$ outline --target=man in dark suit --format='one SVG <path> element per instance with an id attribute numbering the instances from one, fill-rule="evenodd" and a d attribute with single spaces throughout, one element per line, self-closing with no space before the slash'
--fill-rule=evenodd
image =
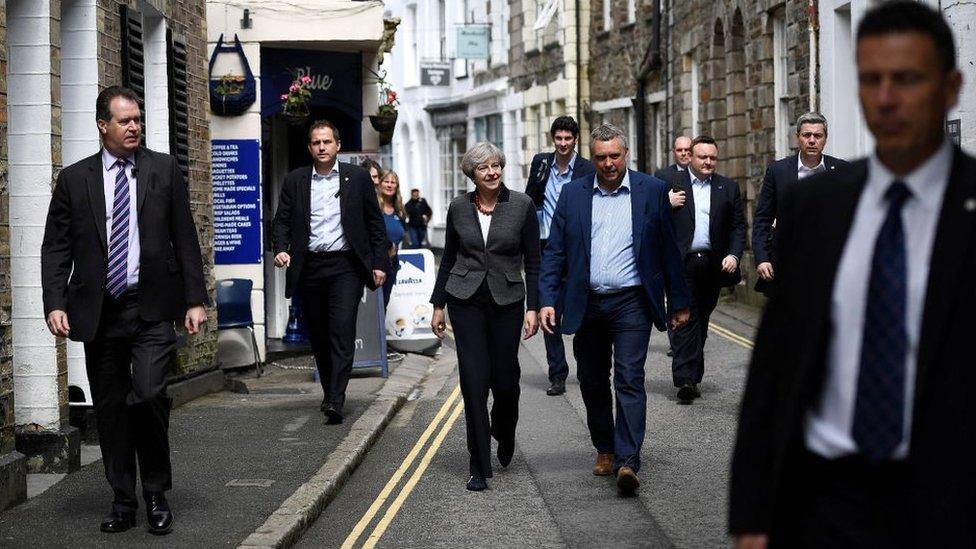
<path id="1" fill-rule="evenodd" d="M 675 138 L 673 145 L 673 155 L 674 163 L 666 167 L 658 169 L 654 174 L 654 176 L 664 181 L 670 186 L 672 179 L 679 178 L 685 174 L 691 159 L 691 147 L 692 139 L 683 135 Z"/>
<path id="2" fill-rule="evenodd" d="M 536 205 L 539 221 L 541 246 L 544 254 L 554 212 L 564 185 L 577 178 L 592 177 L 594 173 L 594 168 L 591 162 L 576 152 L 580 128 L 577 122 L 571 116 L 560 116 L 552 122 L 550 133 L 555 148 L 554 152 L 536 154 L 532 161 L 526 191 Z M 551 396 L 560 395 L 565 392 L 565 382 L 569 373 L 562 336 L 545 332 L 543 334 L 546 348 L 550 386 L 546 393 Z M 561 309 L 561 301 L 556 306 Z"/>
<path id="3" fill-rule="evenodd" d="M 774 227 L 782 198 L 785 192 L 799 181 L 818 172 L 844 169 L 849 166 L 845 161 L 823 154 L 828 134 L 826 119 L 821 114 L 812 112 L 801 115 L 796 122 L 796 133 L 798 152 L 770 164 L 766 170 L 754 214 L 752 242 L 758 277 L 755 290 L 765 293 L 769 291 L 770 285 L 774 279 L 774 259 L 772 254 L 775 231 Z"/>
<path id="4" fill-rule="evenodd" d="M 976 449 L 973 345 L 976 299 L 971 277 L 976 264 L 976 160 L 952 145 L 945 136 L 945 116 L 956 105 L 962 83 L 950 29 L 940 14 L 920 2 L 890 2 L 866 12 L 857 31 L 856 52 L 860 104 L 876 144 L 874 154 L 845 170 L 818 174 L 798 183 L 784 198 L 777 238 L 777 281 L 760 327 L 742 403 L 730 485 L 730 527 L 739 547 L 972 547 L 976 538 L 976 472 L 972 462 Z"/>
<path id="5" fill-rule="evenodd" d="M 616 474 L 618 489 L 625 495 L 633 494 L 639 485 L 640 454 L 645 428 L 646 404 L 644 365 L 652 326 L 663 332 L 667 321 L 679 327 L 688 319 L 689 296 L 684 281 L 681 260 L 675 240 L 666 187 L 661 180 L 626 169 L 628 149 L 624 132 L 608 123 L 593 129 L 590 146 L 597 176 L 576 179 L 564 188 L 554 215 L 540 278 L 540 321 L 545 332 L 574 334 L 574 349 L 581 392 L 587 411 L 587 422 L 597 454 L 594 475 Z M 611 363 L 616 397 L 616 423 L 614 417 L 610 378 Z M 564 306 L 559 320 L 555 306 L 564 296 Z"/>
<path id="6" fill-rule="evenodd" d="M 716 305 L 721 288 L 737 284 L 742 279 L 738 264 L 745 246 L 746 226 L 738 185 L 735 181 L 715 173 L 718 151 L 715 141 L 708 136 L 699 136 L 692 141 L 692 159 L 686 174 L 677 187 L 681 189 L 687 202 L 673 211 L 678 247 L 684 262 L 686 280 L 692 296 L 691 317 L 689 322 L 680 329 L 674 331 L 671 340 L 674 349 L 672 367 L 674 385 L 679 388 L 677 395 L 680 402 L 688 404 L 700 396 L 699 384 L 704 374 L 704 348 L 710 316 Z"/>
<path id="7" fill-rule="evenodd" d="M 112 511 L 101 523 L 101 531 L 115 533 L 134 527 L 138 501 L 136 491 L 136 466 L 138 462 L 150 533 L 165 534 L 172 530 L 173 516 L 163 493 L 171 488 L 168 429 L 171 401 L 166 394 L 167 374 L 177 351 L 173 320 L 182 320 L 189 334 L 195 334 L 206 320 L 205 306 L 209 301 L 204 281 L 201 253 L 183 177 L 173 157 L 141 147 L 141 116 L 135 93 L 114 85 L 102 91 L 96 99 L 96 120 L 102 141 L 101 151 L 62 170 L 52 195 L 41 252 L 43 298 L 48 327 L 54 335 L 84 342 L 87 374 L 91 385 L 105 472 L 114 493 Z"/>
<path id="8" fill-rule="evenodd" d="M 342 409 L 354 357 L 357 311 L 365 286 L 375 290 L 385 282 L 387 263 L 387 240 L 384 224 L 369 173 L 357 166 L 337 161 L 337 155 L 341 145 L 336 127 L 329 121 L 318 121 L 310 127 L 308 148 L 314 165 L 294 170 L 285 176 L 273 225 L 273 243 L 276 267 L 286 267 L 286 297 L 291 297 L 297 288 L 301 292 L 303 317 L 306 321 L 324 395 L 320 409 L 324 413 L 328 424 L 339 424 L 343 421 Z"/>

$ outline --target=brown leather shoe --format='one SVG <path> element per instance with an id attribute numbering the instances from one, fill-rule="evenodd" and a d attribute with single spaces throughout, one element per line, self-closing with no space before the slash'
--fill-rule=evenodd
<path id="1" fill-rule="evenodd" d="M 605 454 L 603 453 L 598 453 L 595 464 L 592 471 L 595 476 L 608 476 L 612 474 L 613 470 L 613 464 L 614 454 L 610 453 Z"/>
<path id="2" fill-rule="evenodd" d="M 633 496 L 640 484 L 637 474 L 629 466 L 621 466 L 617 473 L 617 484 L 620 494 L 626 496 Z"/>

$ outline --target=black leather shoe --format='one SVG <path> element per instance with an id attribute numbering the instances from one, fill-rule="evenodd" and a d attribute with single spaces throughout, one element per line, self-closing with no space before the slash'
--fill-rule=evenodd
<path id="1" fill-rule="evenodd" d="M 503 467 L 506 467 L 510 464 L 514 454 L 514 441 L 505 442 L 499 441 L 497 451 L 497 456 L 500 463 Z"/>
<path id="2" fill-rule="evenodd" d="M 113 510 L 108 516 L 104 518 L 100 525 L 100 531 L 108 533 L 118 533 L 126 531 L 135 526 L 136 520 L 135 513 L 125 513 Z"/>
<path id="3" fill-rule="evenodd" d="M 340 411 L 333 405 L 330 404 L 325 407 L 324 411 L 325 419 L 325 423 L 329 425 L 335 425 L 343 423 L 343 417 Z"/>
<path id="4" fill-rule="evenodd" d="M 325 412 L 325 411 L 330 404 L 328 400 L 328 397 L 324 397 L 321 403 L 320 407 L 320 411 Z"/>
<path id="5" fill-rule="evenodd" d="M 551 386 L 547 389 L 546 394 L 550 396 L 556 396 L 561 395 L 565 393 L 565 380 L 556 380 L 551 382 Z"/>
<path id="6" fill-rule="evenodd" d="M 681 404 L 691 404 L 696 397 L 700 395 L 700 394 L 694 384 L 686 383 L 680 387 L 677 393 L 677 398 Z"/>
<path id="7" fill-rule="evenodd" d="M 487 489 L 487 484 L 485 479 L 479 476 L 471 476 L 469 480 L 466 485 L 466 489 L 470 491 L 482 491 Z"/>
<path id="8" fill-rule="evenodd" d="M 163 492 L 146 492 L 145 498 L 147 509 L 147 530 L 150 534 L 157 535 L 166 535 L 172 531 L 174 518 Z"/>

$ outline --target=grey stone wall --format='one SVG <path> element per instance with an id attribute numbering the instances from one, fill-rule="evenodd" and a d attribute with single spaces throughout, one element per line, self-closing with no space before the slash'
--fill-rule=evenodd
<path id="1" fill-rule="evenodd" d="M 10 272 L 11 268 L 10 257 L 9 200 L 7 151 L 7 86 L 6 82 L 7 64 L 6 35 L 6 7 L 0 2 L 0 456 L 13 451 L 15 447 L 14 431 L 15 427 L 14 410 L 11 316 L 12 301 Z"/>

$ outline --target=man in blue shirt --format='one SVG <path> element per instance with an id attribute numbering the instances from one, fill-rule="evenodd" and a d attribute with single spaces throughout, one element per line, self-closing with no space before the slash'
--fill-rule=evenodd
<path id="1" fill-rule="evenodd" d="M 526 186 L 526 192 L 533 200 L 536 206 L 539 219 L 541 246 L 544 254 L 548 238 L 549 229 L 558 200 L 564 185 L 575 179 L 583 177 L 592 177 L 594 170 L 592 163 L 576 152 L 580 128 L 577 122 L 571 116 L 560 116 L 554 120 L 549 133 L 555 148 L 553 152 L 537 154 L 533 159 Z M 562 395 L 565 391 L 565 382 L 569 372 L 561 334 L 550 334 L 543 332 L 546 347 L 549 379 L 551 384 L 547 391 L 549 396 Z"/>
<path id="2" fill-rule="evenodd" d="M 626 169 L 628 150 L 624 132 L 606 123 L 592 131 L 590 148 L 597 176 L 577 178 L 565 186 L 554 212 L 540 278 L 540 322 L 544 331 L 555 334 L 557 321 L 560 333 L 576 333 L 573 344 L 581 392 L 587 411 L 587 423 L 597 454 L 594 475 L 616 474 L 618 488 L 623 495 L 632 495 L 639 485 L 640 451 L 644 435 L 646 411 L 644 367 L 652 325 L 663 332 L 667 321 L 676 328 L 688 320 L 690 301 L 673 227 L 667 187 L 660 179 Z M 616 404 L 616 422 L 614 416 L 610 377 L 611 363 Z M 556 304 L 562 299 L 563 310 L 557 315 Z"/>

